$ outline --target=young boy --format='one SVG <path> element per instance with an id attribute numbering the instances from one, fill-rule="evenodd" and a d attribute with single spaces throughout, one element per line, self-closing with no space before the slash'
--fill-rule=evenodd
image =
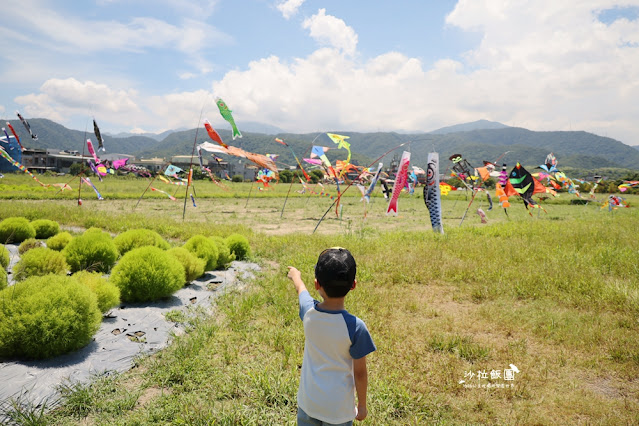
<path id="1" fill-rule="evenodd" d="M 321 253 L 315 266 L 315 288 L 323 298 L 322 302 L 313 299 L 302 281 L 300 271 L 289 265 L 288 277 L 292 280 L 299 296 L 300 314 L 304 326 L 305 346 L 298 396 L 298 425 L 314 425 L 335 424 L 352 425 L 353 419 L 362 420 L 367 417 L 366 395 L 368 381 L 366 363 L 366 355 L 377 350 L 363 321 L 347 312 L 344 307 L 344 299 L 348 292 L 356 287 L 356 263 L 350 252 L 342 248 L 329 248 Z M 355 403 L 355 393 L 357 393 L 357 407 Z"/>

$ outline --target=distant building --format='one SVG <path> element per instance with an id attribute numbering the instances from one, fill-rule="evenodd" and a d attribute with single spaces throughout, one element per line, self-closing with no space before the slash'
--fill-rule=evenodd
<path id="1" fill-rule="evenodd" d="M 245 181 L 253 181 L 256 176 L 258 168 L 255 164 L 245 159 L 241 159 L 235 164 L 230 164 L 229 167 L 228 172 L 231 178 L 236 175 L 241 175 Z"/>
<path id="2" fill-rule="evenodd" d="M 205 156 L 203 156 L 202 162 L 203 166 L 210 169 L 212 174 L 220 178 L 226 178 L 228 173 L 230 178 L 234 175 L 231 171 L 233 166 L 227 161 L 210 159 Z M 178 155 L 171 157 L 171 164 L 181 168 L 187 172 L 192 164 L 193 167 L 200 167 L 198 156 L 191 157 L 190 155 Z M 254 173 L 250 172 L 251 179 Z"/>
<path id="3" fill-rule="evenodd" d="M 131 155 L 116 153 L 101 153 L 103 154 L 99 155 L 100 160 L 112 162 L 112 161 L 127 158 L 129 159 L 128 163 L 130 164 L 134 162 L 135 160 L 135 156 Z"/>
<path id="4" fill-rule="evenodd" d="M 72 164 L 90 160 L 94 157 L 87 155 L 83 156 L 77 151 L 62 151 L 55 149 L 38 149 L 26 148 L 22 153 L 22 164 L 31 171 L 43 172 L 48 170 L 58 172 L 68 173 Z"/>
<path id="5" fill-rule="evenodd" d="M 17 142 L 13 136 L 9 136 L 9 140 L 8 143 L 6 137 L 2 136 L 0 139 L 0 147 L 6 151 L 8 155 L 16 161 L 22 164 L 22 152 L 20 147 Z M 10 172 L 19 170 L 14 166 L 7 160 L 3 157 L 0 157 L 0 171 L 5 172 Z"/>
<path id="6" fill-rule="evenodd" d="M 188 170 L 192 164 L 194 166 L 199 166 L 199 162 L 197 156 L 185 155 L 177 155 L 170 158 L 170 163 L 185 170 Z M 207 166 L 208 164 L 208 160 L 204 159 L 204 165 Z"/>
<path id="7" fill-rule="evenodd" d="M 164 158 L 152 158 L 148 159 L 141 159 L 133 161 L 129 161 L 129 163 L 139 167 L 143 167 L 150 171 L 155 172 L 161 171 L 165 169 L 167 164 L 168 164 Z"/>

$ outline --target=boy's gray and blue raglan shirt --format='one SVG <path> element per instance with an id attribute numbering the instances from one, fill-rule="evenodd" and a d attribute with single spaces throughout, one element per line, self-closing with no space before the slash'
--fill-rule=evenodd
<path id="1" fill-rule="evenodd" d="M 359 359 L 376 350 L 375 346 L 364 322 L 345 310 L 335 311 L 323 310 L 317 306 L 319 302 L 311 297 L 307 290 L 299 294 L 300 316 L 304 324 L 305 341 L 304 356 L 298 393 L 298 404 L 309 416 L 328 423 L 343 423 L 355 419 L 355 393 L 353 369 L 353 359 Z"/>

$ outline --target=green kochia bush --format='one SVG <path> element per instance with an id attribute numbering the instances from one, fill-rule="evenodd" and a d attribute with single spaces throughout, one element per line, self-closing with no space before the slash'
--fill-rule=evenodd
<path id="1" fill-rule="evenodd" d="M 2 269 L 6 269 L 9 265 L 10 261 L 10 253 L 9 251 L 4 245 L 0 244 L 0 264 L 2 267 Z"/>
<path id="2" fill-rule="evenodd" d="M 235 255 L 231 253 L 231 251 L 225 240 L 221 237 L 217 236 L 212 236 L 210 240 L 214 241 L 218 249 L 218 256 L 217 265 L 216 269 L 224 269 L 235 259 Z"/>
<path id="3" fill-rule="evenodd" d="M 73 238 L 73 237 L 69 232 L 63 231 L 47 239 L 46 242 L 47 247 L 54 250 L 59 251 L 63 250 L 67 245 Z"/>
<path id="4" fill-rule="evenodd" d="M 18 250 L 18 254 L 22 255 L 32 248 L 41 247 L 42 247 L 42 243 L 41 241 L 34 238 L 30 238 L 25 240 L 19 245 Z"/>
<path id="5" fill-rule="evenodd" d="M 33 277 L 0 291 L 0 358 L 16 358 L 39 359 L 52 357 L 78 349 L 88 344 L 100 325 L 102 317 L 98 308 L 96 296 L 87 288 L 71 277 L 52 275 L 38 277 Z"/>
<path id="6" fill-rule="evenodd" d="M 165 250 L 169 249 L 170 245 L 155 231 L 147 229 L 132 229 L 118 235 L 114 238 L 114 242 L 120 253 L 120 255 L 124 255 L 127 252 L 135 248 L 146 246 L 155 246 Z"/>
<path id="7" fill-rule="evenodd" d="M 112 268 L 118 257 L 118 251 L 110 235 L 97 228 L 90 228 L 82 235 L 73 238 L 63 250 L 62 253 L 64 254 L 72 272 L 83 270 L 87 270 L 106 273 Z"/>
<path id="8" fill-rule="evenodd" d="M 206 261 L 205 270 L 212 270 L 216 269 L 219 252 L 217 246 L 211 239 L 201 235 L 196 235 L 192 237 L 185 243 L 184 248 L 196 255 L 199 258 Z"/>
<path id="9" fill-rule="evenodd" d="M 111 273 L 110 281 L 120 289 L 122 301 L 136 302 L 156 300 L 170 295 L 182 287 L 186 280 L 184 267 L 177 259 L 158 247 L 149 246 L 131 250 L 122 257 Z"/>
<path id="10" fill-rule="evenodd" d="M 62 253 L 43 247 L 36 247 L 25 253 L 13 268 L 14 277 L 18 282 L 32 276 L 41 276 L 50 274 L 65 275 L 69 269 L 69 267 Z"/>
<path id="11" fill-rule="evenodd" d="M 36 231 L 27 219 L 22 217 L 10 217 L 0 222 L 0 242 L 7 243 L 18 244 L 29 238 L 34 238 L 36 235 Z"/>
<path id="12" fill-rule="evenodd" d="M 8 278 L 6 270 L 4 268 L 0 268 L 0 290 L 1 290 L 7 287 L 8 283 Z"/>
<path id="13" fill-rule="evenodd" d="M 237 260 L 243 260 L 249 257 L 251 253 L 248 239 L 242 235 L 238 234 L 231 234 L 225 240 L 230 250 L 235 256 Z"/>
<path id="14" fill-rule="evenodd" d="M 176 247 L 167 251 L 167 253 L 176 258 L 181 263 L 185 270 L 187 284 L 203 275 L 205 270 L 206 261 L 197 257 L 197 256 L 186 249 L 182 247 Z"/>
<path id="15" fill-rule="evenodd" d="M 30 222 L 36 232 L 35 237 L 39 239 L 46 239 L 55 235 L 59 232 L 59 224 L 54 221 L 46 219 L 40 219 Z"/>
<path id="16" fill-rule="evenodd" d="M 81 271 L 74 274 L 73 277 L 79 282 L 87 287 L 96 294 L 98 306 L 99 310 L 103 313 L 120 304 L 120 291 L 118 287 L 104 278 L 98 273 L 86 271 Z"/>

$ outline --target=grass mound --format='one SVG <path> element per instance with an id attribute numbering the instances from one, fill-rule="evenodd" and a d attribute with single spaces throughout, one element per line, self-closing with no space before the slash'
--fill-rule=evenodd
<path id="1" fill-rule="evenodd" d="M 26 252 L 14 266 L 13 271 L 16 280 L 20 281 L 33 276 L 42 276 L 50 274 L 61 275 L 65 275 L 69 269 L 68 265 L 63 254 L 45 247 L 37 247 Z"/>
<path id="2" fill-rule="evenodd" d="M 0 267 L 1 265 L 3 269 L 5 269 L 9 266 L 10 260 L 10 253 L 9 251 L 4 245 L 0 244 Z"/>
<path id="3" fill-rule="evenodd" d="M 110 235 L 97 228 L 90 228 L 83 234 L 72 239 L 62 251 L 72 272 L 86 270 L 106 273 L 110 271 L 118 257 L 118 251 Z"/>
<path id="4" fill-rule="evenodd" d="M 19 245 L 18 250 L 19 254 L 22 255 L 28 251 L 29 250 L 38 247 L 42 247 L 43 245 L 41 241 L 34 238 L 30 238 L 25 240 Z"/>
<path id="5" fill-rule="evenodd" d="M 192 237 L 185 243 L 184 248 L 196 255 L 199 258 L 206 261 L 205 270 L 216 270 L 219 253 L 217 246 L 211 239 L 201 235 L 196 235 Z"/>
<path id="6" fill-rule="evenodd" d="M 58 223 L 52 220 L 44 219 L 39 219 L 31 222 L 31 224 L 35 230 L 36 234 L 35 237 L 39 239 L 46 239 L 52 237 L 58 233 L 60 228 Z"/>
<path id="7" fill-rule="evenodd" d="M 102 317 L 98 309 L 96 297 L 90 290 L 71 277 L 52 275 L 38 277 L 32 277 L 0 292 L 0 299 L 4 307 L 0 311 L 0 358 L 39 359 L 54 357 L 80 348 L 88 344 L 100 325 Z"/>
<path id="8" fill-rule="evenodd" d="M 114 242 L 120 253 L 122 255 L 135 248 L 146 246 L 155 246 L 165 250 L 170 249 L 170 244 L 167 242 L 155 231 L 147 229 L 131 229 L 120 234 L 114 238 Z"/>
<path id="9" fill-rule="evenodd" d="M 120 289 L 122 300 L 130 302 L 153 301 L 168 296 L 182 287 L 185 282 L 185 269 L 177 259 L 158 247 L 149 246 L 134 249 L 124 255 L 113 269 L 109 280 Z"/>
<path id="10" fill-rule="evenodd" d="M 182 247 L 176 247 L 167 251 L 167 253 L 176 258 L 181 263 L 185 270 L 187 284 L 203 275 L 205 270 L 206 261 L 197 257 L 197 256 Z"/>
<path id="11" fill-rule="evenodd" d="M 76 280 L 90 289 L 96 295 L 99 311 L 105 313 L 120 303 L 120 289 L 112 283 L 108 281 L 98 273 L 86 271 L 80 271 L 73 275 Z"/>
<path id="12" fill-rule="evenodd" d="M 229 264 L 235 259 L 235 255 L 231 251 L 229 247 L 224 238 L 217 236 L 212 236 L 211 239 L 216 245 L 218 249 L 218 254 L 217 265 L 216 269 L 226 269 Z"/>
<path id="13" fill-rule="evenodd" d="M 240 234 L 231 234 L 225 240 L 232 254 L 234 254 L 237 260 L 242 260 L 246 259 L 250 256 L 251 252 L 249 243 L 248 239 L 244 236 Z"/>
<path id="14" fill-rule="evenodd" d="M 73 238 L 73 237 L 69 232 L 63 231 L 47 239 L 46 242 L 47 247 L 53 250 L 62 251 L 68 244 Z"/>
<path id="15" fill-rule="evenodd" d="M 18 244 L 27 239 L 36 237 L 36 232 L 34 228 L 26 218 L 20 217 L 10 217 L 0 222 L 0 242 L 7 244 L 7 243 Z"/>

